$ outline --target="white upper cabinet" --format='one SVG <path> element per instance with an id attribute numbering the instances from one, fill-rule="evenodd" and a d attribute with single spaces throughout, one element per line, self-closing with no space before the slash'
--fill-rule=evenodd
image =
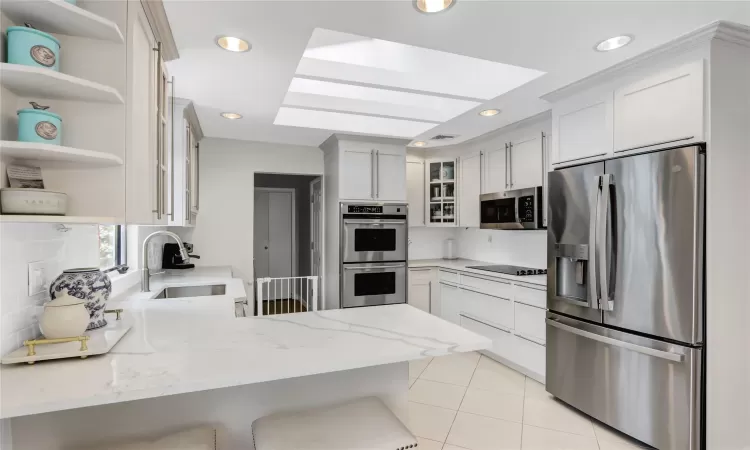
<path id="1" fill-rule="evenodd" d="M 542 132 L 538 132 L 521 139 L 514 141 L 509 144 L 509 158 L 510 168 L 509 172 L 510 176 L 509 185 L 511 190 L 523 189 L 535 187 L 542 185 L 545 172 L 544 167 Z"/>
<path id="2" fill-rule="evenodd" d="M 374 150 L 368 150 L 363 151 L 357 150 L 345 150 L 341 152 L 340 170 L 341 176 L 340 193 L 342 198 L 356 200 L 372 200 L 375 198 L 374 173 Z"/>
<path id="3" fill-rule="evenodd" d="M 169 185 L 169 225 L 190 227 L 195 225 L 199 206 L 199 161 L 198 157 L 199 141 L 204 137 L 192 102 L 181 99 L 175 99 L 173 105 L 171 152 L 169 164 L 171 179 Z"/>
<path id="4" fill-rule="evenodd" d="M 424 161 L 407 161 L 406 166 L 407 200 L 409 207 L 408 223 L 410 227 L 417 227 L 425 225 L 424 186 Z"/>
<path id="5" fill-rule="evenodd" d="M 481 188 L 482 194 L 487 193 L 504 192 L 507 187 L 507 169 L 508 171 L 506 149 L 504 145 L 499 148 L 483 151 L 483 160 Z"/>
<path id="6" fill-rule="evenodd" d="M 704 83 L 704 64 L 702 59 L 670 70 L 663 71 L 657 74 L 616 90 L 614 94 L 614 115 L 615 119 L 614 148 L 616 152 L 638 149 L 666 144 L 692 141 L 697 142 L 703 141 Z"/>
<path id="7" fill-rule="evenodd" d="M 475 154 L 475 155 L 459 159 L 459 166 L 460 170 L 459 181 L 460 185 L 459 194 L 459 226 L 464 227 L 474 227 L 478 228 L 480 225 L 480 210 L 479 206 L 481 190 L 481 154 Z"/>
<path id="8" fill-rule="evenodd" d="M 340 176 L 339 197 L 343 200 L 381 201 L 386 202 L 403 202 L 407 200 L 406 189 L 406 155 L 405 146 L 381 143 L 340 140 L 335 151 L 339 151 L 339 165 L 338 169 Z"/>
<path id="9" fill-rule="evenodd" d="M 426 179 L 425 188 L 427 226 L 440 227 L 457 227 L 457 200 L 460 193 L 458 171 L 458 159 L 430 159 L 425 162 L 425 175 Z"/>
<path id="10" fill-rule="evenodd" d="M 613 149 L 613 95 L 611 91 L 603 94 L 578 96 L 555 105 L 552 115 L 552 122 L 554 138 L 551 157 L 553 164 L 579 160 L 611 154 Z"/>
<path id="11" fill-rule="evenodd" d="M 398 153 L 379 149 L 375 153 L 375 169 L 376 173 L 375 194 L 375 198 L 379 201 L 406 201 L 407 199 L 405 152 Z"/>

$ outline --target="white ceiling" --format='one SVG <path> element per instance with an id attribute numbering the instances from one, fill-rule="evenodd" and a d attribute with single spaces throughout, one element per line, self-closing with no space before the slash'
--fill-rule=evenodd
<path id="1" fill-rule="evenodd" d="M 315 146 L 337 131 L 409 137 L 422 141 L 437 134 L 459 134 L 450 144 L 470 139 L 550 108 L 540 96 L 718 19 L 750 24 L 750 2 L 737 1 L 699 2 L 654 2 L 480 1 L 460 0 L 449 11 L 433 15 L 418 14 L 410 0 L 382 1 L 200 1 L 166 0 L 165 6 L 181 58 L 167 64 L 175 80 L 176 95 L 194 101 L 205 136 Z M 509 77 L 492 73 L 492 68 L 506 65 L 538 70 L 546 74 L 506 93 L 503 87 Z M 219 48 L 214 41 L 221 34 L 247 39 L 254 46 L 248 53 L 230 53 Z M 634 35 L 636 40 L 622 49 L 606 53 L 595 52 L 592 47 L 600 40 L 620 34 Z M 395 48 L 410 56 L 397 62 L 387 58 L 366 58 L 367 51 Z M 218 115 L 226 110 L 244 115 L 242 120 L 227 121 Z M 503 110 L 495 117 L 482 117 L 476 113 L 489 107 Z M 381 70 L 381 77 L 373 78 L 360 68 Z M 399 91 L 385 91 L 382 85 L 399 86 Z M 393 75 L 408 68 L 412 77 Z M 488 81 L 487 73 L 498 79 L 496 85 Z M 305 124 L 309 128 L 290 125 Z"/>

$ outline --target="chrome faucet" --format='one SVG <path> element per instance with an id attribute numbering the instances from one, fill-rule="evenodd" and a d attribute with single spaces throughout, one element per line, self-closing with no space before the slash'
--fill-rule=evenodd
<path id="1" fill-rule="evenodd" d="M 146 292 L 150 291 L 150 272 L 148 266 L 148 244 L 152 238 L 158 235 L 164 235 L 172 237 L 178 243 L 180 256 L 185 262 L 189 261 L 189 257 L 188 252 L 185 248 L 179 236 L 172 232 L 166 231 L 156 231 L 145 238 L 143 242 L 141 268 L 141 291 Z"/>

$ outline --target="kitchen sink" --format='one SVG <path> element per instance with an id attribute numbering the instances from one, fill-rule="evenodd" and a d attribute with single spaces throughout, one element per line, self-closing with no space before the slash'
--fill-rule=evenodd
<path id="1" fill-rule="evenodd" d="M 225 295 L 226 291 L 226 284 L 217 284 L 215 285 L 185 286 L 178 286 L 168 287 L 159 292 L 153 299 L 177 298 L 190 297 L 206 296 Z"/>

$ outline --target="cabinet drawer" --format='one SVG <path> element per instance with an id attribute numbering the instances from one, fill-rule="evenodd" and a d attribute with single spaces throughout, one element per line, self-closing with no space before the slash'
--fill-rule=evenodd
<path id="1" fill-rule="evenodd" d="M 465 315 L 460 315 L 460 326 L 483 336 L 491 340 L 492 344 L 488 350 L 496 354 L 509 360 L 514 360 L 513 341 L 513 336 L 510 332 L 479 321 Z"/>
<path id="2" fill-rule="evenodd" d="M 515 295 L 514 297 L 515 301 L 545 309 L 546 307 L 546 290 L 526 287 L 518 285 L 515 285 Z"/>
<path id="3" fill-rule="evenodd" d="M 432 269 L 428 268 L 415 268 L 413 269 L 409 269 L 409 278 L 411 284 L 425 284 L 429 283 L 432 279 Z"/>
<path id="4" fill-rule="evenodd" d="M 456 272 L 452 272 L 443 270 L 439 270 L 439 281 L 442 281 L 457 284 L 459 283 L 459 274 Z"/>
<path id="5" fill-rule="evenodd" d="M 501 298 L 492 296 L 466 289 L 462 289 L 460 311 L 481 321 L 509 330 L 513 329 L 513 320 L 512 301 Z"/>
<path id="6" fill-rule="evenodd" d="M 510 282 L 496 281 L 486 279 L 463 274 L 461 276 L 461 284 L 487 294 L 508 299 L 510 299 L 512 294 L 512 286 Z"/>
<path id="7" fill-rule="evenodd" d="M 546 340 L 545 310 L 520 303 L 515 303 L 514 327 L 515 333 L 536 341 L 544 344 Z"/>
<path id="8" fill-rule="evenodd" d="M 513 342 L 514 362 L 543 378 L 545 377 L 546 357 L 546 347 L 518 336 L 519 335 L 513 335 Z"/>

